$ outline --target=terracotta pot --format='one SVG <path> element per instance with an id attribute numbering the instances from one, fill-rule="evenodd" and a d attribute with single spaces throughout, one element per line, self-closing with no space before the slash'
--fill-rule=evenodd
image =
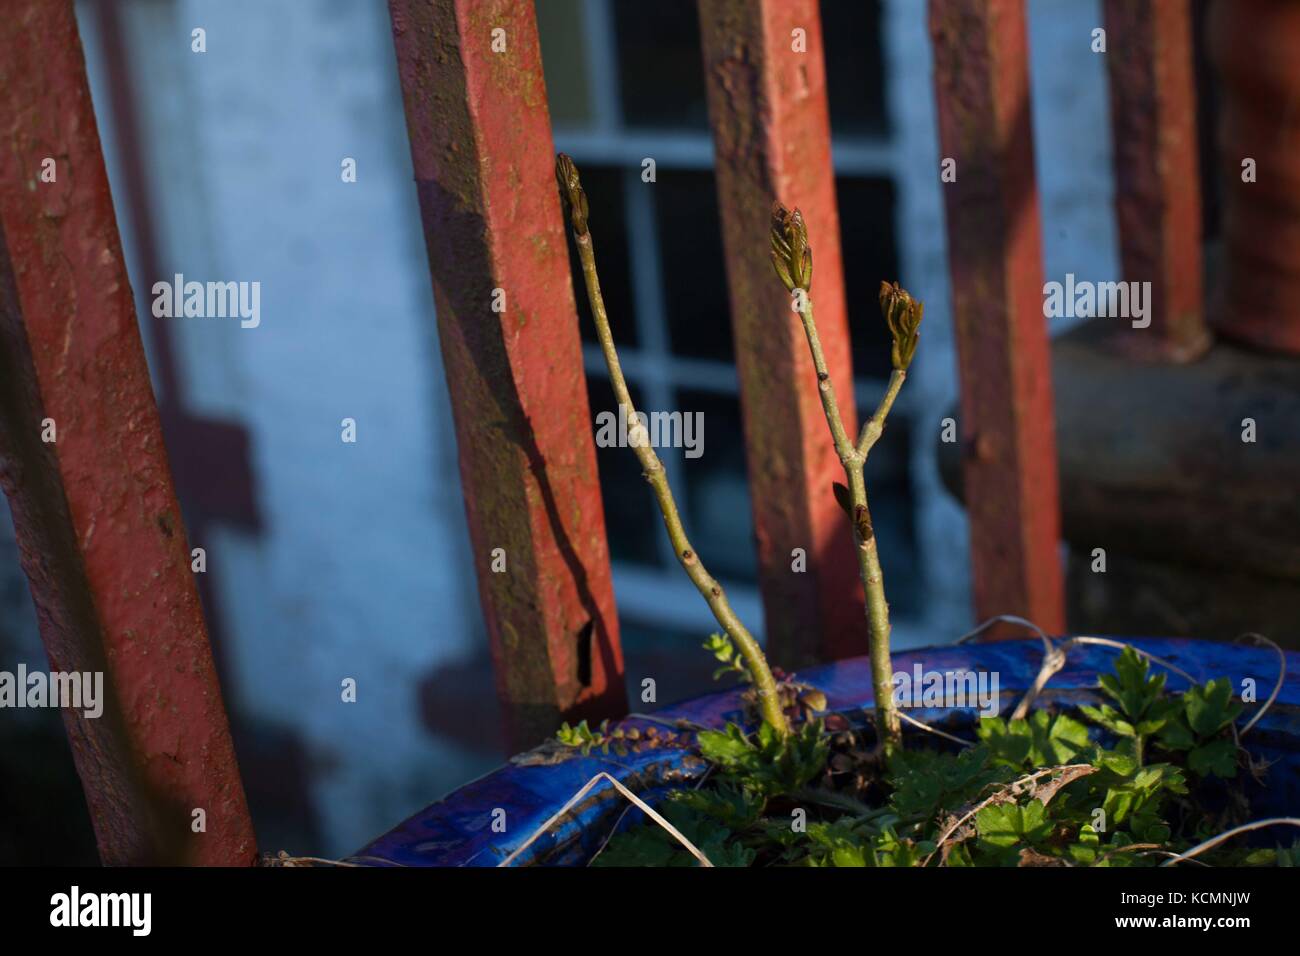
<path id="1" fill-rule="evenodd" d="M 1221 110 L 1218 132 L 1220 166 L 1224 184 L 1224 268 L 1211 311 L 1211 321 L 1223 335 L 1272 350 L 1300 354 L 1300 203 L 1300 4 L 1289 0 L 1213 0 L 1206 23 L 1209 56 L 1220 80 Z M 1255 182 L 1243 182 L 1243 160 L 1255 160 Z"/>

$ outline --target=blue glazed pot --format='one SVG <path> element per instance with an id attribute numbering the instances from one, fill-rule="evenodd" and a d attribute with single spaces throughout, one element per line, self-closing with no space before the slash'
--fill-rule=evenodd
<path id="1" fill-rule="evenodd" d="M 519 846 L 596 774 L 605 771 L 654 805 L 666 790 L 687 786 L 704 772 L 706 764 L 683 746 L 651 746 L 624 756 L 562 752 L 548 758 L 530 754 L 449 794 L 366 846 L 352 859 L 358 862 L 412 866 L 495 866 Z M 1244 745 L 1257 758 L 1272 762 L 1265 784 L 1248 791 L 1255 817 L 1295 816 L 1300 808 L 1300 654 L 1287 652 L 1287 676 L 1275 703 L 1245 738 Z M 910 671 L 918 662 L 928 671 L 997 672 L 1004 715 L 1032 683 L 1044 656 L 1041 642 L 1034 639 L 920 649 L 893 655 L 894 671 Z M 605 780 L 545 835 L 531 844 L 511 865 L 583 865 L 597 851 L 630 804 Z M 1260 703 L 1267 699 L 1278 677 L 1280 658 L 1272 649 L 1175 639 L 1133 639 L 1135 647 L 1166 660 L 1202 681 L 1227 676 L 1239 693 L 1244 679 L 1254 678 Z M 829 712 L 842 713 L 858 725 L 874 703 L 868 658 L 860 657 L 799 672 L 798 679 L 823 691 Z M 1098 702 L 1097 673 L 1111 670 L 1118 651 L 1102 646 L 1082 645 L 1071 648 L 1066 666 L 1053 677 L 1037 701 L 1068 707 Z M 668 720 L 685 719 L 711 728 L 741 719 L 740 690 L 728 690 L 663 709 L 655 715 Z M 974 724 L 975 710 L 914 708 L 907 712 L 921 721 Z M 620 725 L 645 732 L 656 724 L 632 717 Z M 1167 687 L 1176 693 L 1186 689 L 1188 681 L 1171 672 Z M 1248 704 L 1238 724 L 1245 725 L 1260 704 Z M 505 832 L 494 832 L 493 821 L 502 819 L 504 809 Z"/>

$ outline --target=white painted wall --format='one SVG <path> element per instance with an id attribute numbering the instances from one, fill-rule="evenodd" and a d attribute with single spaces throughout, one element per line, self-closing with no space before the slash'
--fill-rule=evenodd
<path id="1" fill-rule="evenodd" d="M 134 2 L 123 7 L 154 192 L 164 277 L 261 282 L 261 326 L 248 329 L 224 320 L 176 319 L 187 401 L 194 411 L 239 420 L 250 430 L 258 495 L 268 527 L 256 537 L 221 531 L 204 543 L 221 586 L 233 680 L 231 707 L 294 727 L 306 738 L 317 775 L 314 799 L 325 829 L 326 845 L 289 850 L 344 855 L 479 771 L 494 755 L 469 755 L 431 737 L 421 725 L 415 686 L 438 662 L 468 654 L 482 640 L 447 396 L 436 339 L 432 296 L 385 3 L 182 0 L 175 3 Z M 149 308 L 152 278 L 132 270 L 140 309 Z M 343 704 L 339 687 L 346 676 L 358 681 L 358 703 Z M 342 443 L 340 422 L 347 416 L 357 421 L 357 444 Z M 207 53 L 190 52 L 192 28 L 206 29 Z M 342 158 L 357 160 L 358 182 L 341 182 Z M 96 103 L 108 103 L 95 76 Z"/>

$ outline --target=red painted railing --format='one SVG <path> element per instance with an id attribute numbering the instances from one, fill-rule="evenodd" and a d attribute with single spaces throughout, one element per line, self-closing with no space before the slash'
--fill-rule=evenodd
<path id="1" fill-rule="evenodd" d="M 508 0 L 392 0 L 390 6 L 418 193 L 434 285 L 438 326 L 455 421 L 462 479 L 481 597 L 512 745 L 537 742 L 564 718 L 618 715 L 626 710 L 618 629 L 567 247 L 553 171 L 554 153 L 533 7 Z"/>
<path id="2" fill-rule="evenodd" d="M 1124 280 L 1152 282 L 1152 328 L 1131 331 L 1118 341 L 1123 351 L 1140 359 L 1187 361 L 1200 356 L 1211 342 L 1203 308 L 1201 208 L 1199 182 L 1195 85 L 1193 74 L 1191 4 L 1186 0 L 1105 0 L 1105 25 L 1112 44 L 1107 52 L 1116 192 L 1116 216 Z"/>
<path id="3" fill-rule="evenodd" d="M 1043 272 L 1030 107 L 1026 13 L 1022 0 L 931 0 L 930 13 L 941 156 L 955 161 L 955 178 L 944 184 L 953 310 L 960 366 L 964 493 L 971 526 L 973 584 L 977 619 L 1012 613 L 1033 620 L 1052 634 L 1065 628 L 1063 575 L 1059 557 L 1060 527 L 1048 333 L 1043 308 Z"/>
<path id="4" fill-rule="evenodd" d="M 818 2 L 812 0 L 701 0 L 699 6 L 738 373 L 769 652 L 776 663 L 790 666 L 866 653 L 864 606 L 852 553 L 852 535 L 829 489 L 844 473 L 827 435 L 825 417 L 815 387 L 816 376 L 801 323 L 782 285 L 773 281 L 769 247 L 760 240 L 769 228 L 773 200 L 801 209 L 815 241 L 817 324 L 832 381 L 852 382 L 851 361 Z M 852 401 L 841 406 L 846 429 L 855 434 L 857 416 Z M 796 548 L 807 558 L 806 572 L 791 571 Z M 796 49 L 794 30 L 802 30 L 804 48 Z"/>
<path id="5" fill-rule="evenodd" d="M 103 672 L 108 706 L 97 719 L 68 708 L 64 717 L 105 864 L 160 862 L 237 865 L 254 862 L 256 845 L 222 702 L 135 314 L 71 1 L 28 0 L 9 5 L 0 21 L 0 430 L 0 469 L 50 665 L 58 671 Z"/>
<path id="6" fill-rule="evenodd" d="M 106 670 L 113 693 L 113 711 L 99 723 L 67 719 L 105 862 L 250 863 L 256 852 L 199 606 L 126 277 L 70 0 L 25 0 L 0 22 L 0 461 L 48 653 L 55 668 Z M 552 174 L 553 150 L 533 7 L 510 0 L 389 0 L 480 591 L 513 747 L 535 742 L 561 719 L 625 712 L 622 657 L 564 229 Z M 847 530 L 829 488 L 839 469 L 825 430 L 801 333 L 769 264 L 764 236 L 772 200 L 802 207 L 817 249 L 818 326 L 833 378 L 850 379 L 850 357 L 818 10 L 815 0 L 702 0 L 699 4 L 767 627 L 775 657 L 791 664 L 861 652 L 865 630 Z M 956 181 L 943 184 L 961 377 L 965 483 L 971 523 L 977 616 L 1021 614 L 1058 633 L 1064 626 L 1051 384 L 1033 158 L 1024 0 L 931 0 L 941 154 L 956 160 Z M 1158 130 L 1123 145 L 1119 197 L 1126 271 L 1156 269 L 1161 279 L 1159 331 L 1171 354 L 1201 335 L 1199 314 L 1170 276 L 1200 276 L 1199 255 L 1185 225 L 1197 215 L 1186 163 L 1191 132 L 1186 3 L 1149 0 L 1149 21 L 1116 2 L 1106 12 L 1135 41 L 1112 70 L 1117 131 L 1134 126 L 1133 101 L 1157 102 Z M 45 156 L 58 162 L 58 183 L 36 183 Z M 809 574 L 790 573 L 793 549 L 806 549 Z M 207 834 L 192 833 L 189 814 L 206 809 Z M 57 443 L 41 443 L 42 420 L 56 421 Z M 803 29 L 806 53 L 791 48 L 794 29 Z"/>

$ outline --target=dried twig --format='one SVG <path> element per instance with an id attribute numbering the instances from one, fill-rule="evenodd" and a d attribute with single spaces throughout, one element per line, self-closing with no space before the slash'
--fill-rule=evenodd
<path id="1" fill-rule="evenodd" d="M 1075 644 L 1104 646 L 1120 650 L 1130 649 L 1140 656 L 1182 677 L 1191 685 L 1198 686 L 1203 683 L 1185 671 L 1168 661 L 1144 650 L 1130 643 L 1109 638 L 1086 636 L 1075 636 L 1066 641 L 1063 646 L 1067 649 Z"/>
<path id="2" fill-rule="evenodd" d="M 1165 861 L 1161 866 L 1170 866 L 1183 861 L 1189 860 L 1239 834 L 1277 825 L 1283 825 L 1300 827 L 1300 818 L 1292 818 L 1284 817 L 1264 819 L 1233 828 L 1199 844 L 1192 848 Z"/>
<path id="3" fill-rule="evenodd" d="M 1050 642 L 1045 632 L 1036 624 L 1022 617 L 1004 614 L 990 617 L 975 628 L 958 638 L 954 643 L 963 644 L 971 640 L 998 623 L 1009 623 L 1019 625 L 1031 629 L 1050 647 Z"/>
<path id="4" fill-rule="evenodd" d="M 639 797 L 610 774 L 602 771 L 593 777 L 518 847 L 499 863 L 497 867 L 507 867 L 526 849 L 549 830 L 553 825 L 599 783 L 604 779 L 612 784 L 617 791 L 643 811 L 647 816 L 664 829 L 698 860 L 702 866 L 710 867 L 714 866 L 703 853 L 676 828 Z"/>
<path id="5" fill-rule="evenodd" d="M 1238 741 L 1260 720 L 1274 703 L 1282 689 L 1287 671 L 1286 653 L 1273 641 L 1261 634 L 1251 632 L 1237 637 L 1237 642 L 1248 639 L 1273 648 L 1279 659 L 1279 672 L 1274 688 L 1264 704 L 1238 733 Z"/>
<path id="6" fill-rule="evenodd" d="M 1000 616 L 985 622 L 960 640 L 966 640 L 1000 620 L 1005 620 L 1026 625 L 1034 629 L 1045 645 L 1044 659 L 1034 681 L 1012 713 L 1011 719 L 1023 719 L 1033 703 L 1051 677 L 1061 670 L 1066 662 L 1068 650 L 1075 645 L 1094 645 L 1122 649 L 1129 648 L 1140 656 L 1186 679 L 1191 685 L 1199 686 L 1202 682 L 1174 664 L 1129 643 L 1107 638 L 1080 636 L 1070 638 L 1057 645 L 1039 628 L 1031 622 L 1011 616 Z M 1233 733 L 1236 740 L 1237 732 L 1234 725 Z"/>
<path id="7" fill-rule="evenodd" d="M 988 797 L 972 806 L 967 812 L 950 824 L 937 841 L 935 849 L 921 861 L 920 867 L 926 866 L 936 853 L 940 852 L 947 840 L 982 809 L 992 804 L 1010 802 L 1027 792 L 1031 794 L 1047 793 L 1042 801 L 1045 805 L 1062 787 L 1096 771 L 1091 764 L 1073 764 L 1045 768 L 1025 775 L 1000 788 Z M 1031 786 L 1042 776 L 1060 773 L 1061 779 L 1040 787 Z"/>
<path id="8" fill-rule="evenodd" d="M 606 848 L 617 833 L 622 822 L 634 806 L 628 805 L 619 815 L 599 846 L 589 859 L 587 865 L 591 866 L 593 862 Z M 698 790 L 704 785 L 713 771 L 713 765 L 709 765 L 690 789 Z"/>
<path id="9" fill-rule="evenodd" d="M 973 742 L 960 738 L 946 732 L 940 730 L 912 717 L 899 709 L 898 715 L 901 720 L 926 732 L 956 743 L 964 747 L 970 747 L 974 746 Z"/>
<path id="10" fill-rule="evenodd" d="M 319 866 L 353 868 L 363 866 L 359 863 L 351 860 L 372 859 L 367 857 L 356 857 L 349 860 L 336 860 L 312 856 L 292 856 L 286 850 L 281 850 L 273 857 L 268 855 L 263 858 L 263 865 L 271 867 L 284 867 L 289 868 Z M 391 862 L 384 859 L 385 864 Z"/>
<path id="11" fill-rule="evenodd" d="M 1097 859 L 1097 864 L 1105 861 L 1117 854 L 1126 852 L 1149 851 L 1164 850 L 1160 844 L 1152 843 L 1133 843 L 1111 848 Z"/>

